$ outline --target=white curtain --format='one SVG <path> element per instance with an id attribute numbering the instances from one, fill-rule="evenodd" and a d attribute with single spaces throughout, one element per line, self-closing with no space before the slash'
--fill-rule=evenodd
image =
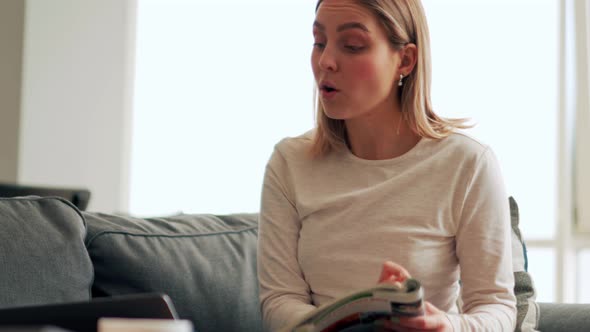
<path id="1" fill-rule="evenodd" d="M 575 218 L 577 219 L 577 230 L 581 232 L 590 232 L 590 86 L 589 57 L 590 53 L 588 49 L 589 45 L 589 30 L 590 26 L 589 5 L 588 0 L 575 0 L 574 10 L 575 32 L 575 86 L 575 102 L 574 175 L 574 181 L 573 185 L 574 189 Z"/>

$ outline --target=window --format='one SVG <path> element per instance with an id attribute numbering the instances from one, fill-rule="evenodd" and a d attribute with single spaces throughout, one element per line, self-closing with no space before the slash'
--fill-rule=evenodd
<path id="1" fill-rule="evenodd" d="M 141 0 L 138 5 L 137 56 L 131 178 L 130 212 L 139 215 L 155 215 L 179 212 L 218 213 L 255 212 L 259 207 L 259 198 L 264 167 L 275 143 L 285 136 L 299 135 L 313 126 L 313 79 L 309 59 L 313 41 L 311 30 L 316 0 L 187 1 L 175 0 Z M 515 197 L 520 206 L 522 231 L 529 248 L 529 265 L 539 292 L 538 301 L 561 301 L 562 279 L 557 272 L 563 260 L 558 226 L 559 158 L 560 85 L 560 9 L 564 1 L 554 0 L 423 0 L 430 27 L 433 61 L 433 101 L 436 112 L 445 117 L 470 117 L 478 125 L 467 132 L 492 146 L 501 164 L 509 194 Z M 587 270 L 565 271 L 586 278 Z M 585 251 L 579 257 L 579 262 L 589 260 Z"/>
<path id="2" fill-rule="evenodd" d="M 152 215 L 183 212 L 216 213 L 255 212 L 259 210 L 259 198 L 265 165 L 275 144 L 283 137 L 302 134 L 313 126 L 313 76 L 310 70 L 310 54 L 313 41 L 311 30 L 314 14 L 314 1 L 213 1 L 143 0 L 138 3 L 137 55 L 132 157 L 130 212 L 139 215 Z"/>
<path id="3" fill-rule="evenodd" d="M 578 259 L 577 266 L 579 266 L 578 279 L 579 283 L 576 288 L 579 290 L 577 296 L 578 294 L 577 302 L 584 303 L 590 303 L 590 284 L 581 282 L 581 281 L 586 280 L 590 280 L 590 250 L 583 250 L 578 253 Z"/>
<path id="4" fill-rule="evenodd" d="M 520 225 L 525 241 L 534 240 L 548 241 L 553 244 L 548 248 L 536 248 L 529 243 L 529 264 L 539 291 L 538 301 L 555 301 L 555 246 L 557 207 L 557 133 L 559 77 L 558 43 L 559 23 L 559 2 L 555 0 L 423 0 L 431 34 L 433 65 L 433 103 L 436 111 L 443 116 L 472 118 L 477 125 L 467 132 L 492 147 L 501 165 L 509 195 L 514 196 L 519 205 Z"/>

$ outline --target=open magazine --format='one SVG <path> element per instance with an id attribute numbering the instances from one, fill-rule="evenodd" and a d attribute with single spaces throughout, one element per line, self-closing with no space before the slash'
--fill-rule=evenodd
<path id="1" fill-rule="evenodd" d="M 310 312 L 293 325 L 284 330 L 291 332 L 321 332 L 344 331 L 364 325 L 373 325 L 376 321 L 393 317 L 422 315 L 424 311 L 423 304 L 423 290 L 418 280 L 409 278 L 399 286 L 388 284 L 380 284 L 374 287 L 355 292 L 347 296 L 337 299 Z"/>

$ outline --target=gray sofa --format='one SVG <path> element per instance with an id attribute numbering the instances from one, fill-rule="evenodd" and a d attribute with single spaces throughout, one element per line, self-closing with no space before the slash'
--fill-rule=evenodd
<path id="1" fill-rule="evenodd" d="M 59 198 L 28 197 L 24 198 L 0 198 L 0 265 L 3 269 L 0 275 L 0 311 L 4 308 L 90 300 L 95 297 L 152 292 L 166 293 L 170 296 L 181 318 L 192 319 L 196 331 L 262 331 L 258 298 L 256 270 L 257 214 L 239 214 L 219 216 L 201 214 L 169 216 L 162 218 L 135 218 L 80 211 L 67 201 Z M 539 331 L 590 331 L 590 305 L 540 303 Z"/>

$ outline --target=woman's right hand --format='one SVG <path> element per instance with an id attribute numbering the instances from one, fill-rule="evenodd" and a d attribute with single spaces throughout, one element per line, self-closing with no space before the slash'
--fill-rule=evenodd
<path id="1" fill-rule="evenodd" d="M 397 322 L 384 320 L 380 325 L 379 331 L 399 331 L 404 332 L 408 331 L 415 332 L 443 332 L 452 331 L 452 327 L 449 320 L 444 313 L 428 302 L 425 302 L 425 311 L 424 315 L 416 317 L 399 317 Z M 389 283 L 400 286 L 406 280 L 411 277 L 408 271 L 400 265 L 390 261 L 383 262 L 382 271 L 378 283 Z"/>
<path id="2" fill-rule="evenodd" d="M 378 284 L 384 283 L 391 284 L 401 288 L 403 282 L 411 277 L 408 271 L 402 266 L 391 261 L 385 261 L 382 266 L 382 270 L 380 276 L 378 280 Z M 385 332 L 398 331 L 395 325 L 389 321 L 383 321 L 378 324 L 376 330 L 380 332 Z"/>
<path id="3" fill-rule="evenodd" d="M 402 266 L 391 261 L 387 261 L 383 263 L 382 268 L 381 274 L 379 278 L 378 283 L 389 283 L 401 287 L 401 284 L 406 280 L 411 277 L 408 271 Z"/>

